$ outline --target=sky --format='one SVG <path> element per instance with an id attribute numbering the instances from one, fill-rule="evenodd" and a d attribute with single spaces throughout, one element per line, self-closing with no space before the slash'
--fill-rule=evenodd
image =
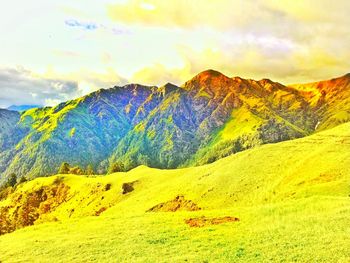
<path id="1" fill-rule="evenodd" d="M 267 78 L 287 84 L 316 81 L 343 75 L 350 72 L 350 1 L 344 0 L 148 0 L 25 0 L 0 1 L 0 107 L 7 107 L 11 105 L 31 104 L 52 105 L 87 94 L 98 89 L 131 83 L 161 86 L 168 82 L 180 85 L 198 73 L 207 69 L 215 69 L 230 77 L 237 76 L 253 79 Z"/>

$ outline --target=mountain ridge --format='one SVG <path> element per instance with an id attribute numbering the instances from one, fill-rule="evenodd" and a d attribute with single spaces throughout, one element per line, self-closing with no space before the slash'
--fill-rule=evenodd
<path id="1" fill-rule="evenodd" d="M 7 109 L 9 110 L 21 112 L 27 110 L 34 108 L 39 108 L 44 106 L 40 105 L 37 105 L 39 104 L 33 105 L 29 105 L 29 104 L 27 105 L 12 105 L 6 108 Z"/>
<path id="2" fill-rule="evenodd" d="M 61 162 L 67 162 L 84 168 L 91 164 L 97 173 L 104 173 L 117 162 L 123 164 L 125 171 L 142 164 L 158 168 L 172 168 L 209 163 L 223 157 L 261 144 L 270 143 L 301 137 L 329 128 L 349 120 L 348 115 L 350 108 L 349 82 L 340 78 L 319 84 L 303 84 L 287 86 L 265 78 L 257 81 L 236 77 L 230 78 L 215 70 L 205 70 L 180 86 L 168 83 L 161 87 L 133 84 L 98 90 L 80 98 L 62 103 L 56 106 L 28 110 L 16 116 L 18 122 L 11 122 L 9 130 L 18 130 L 15 139 L 0 150 L 0 172 L 2 181 L 13 171 L 20 176 L 26 175 L 31 178 L 56 173 Z M 329 87 L 329 91 L 320 92 L 317 85 Z M 6 128 L 1 128 L 0 136 L 4 136 Z"/>

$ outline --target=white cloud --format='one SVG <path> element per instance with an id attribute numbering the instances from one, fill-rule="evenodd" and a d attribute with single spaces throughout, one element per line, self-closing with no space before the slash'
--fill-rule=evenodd
<path id="1" fill-rule="evenodd" d="M 45 99 L 44 102 L 44 106 L 55 106 L 59 104 L 59 103 L 63 101 L 56 99 Z"/>

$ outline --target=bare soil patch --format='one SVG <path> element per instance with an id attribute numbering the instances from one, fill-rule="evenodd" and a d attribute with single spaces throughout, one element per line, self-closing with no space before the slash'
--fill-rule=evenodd
<path id="1" fill-rule="evenodd" d="M 162 203 L 159 204 L 146 211 L 149 212 L 167 212 L 186 211 L 197 211 L 202 209 L 197 205 L 197 204 L 190 200 L 186 200 L 183 196 L 176 196 L 175 199 Z"/>
<path id="2" fill-rule="evenodd" d="M 215 218 L 207 218 L 203 216 L 202 217 L 196 218 L 185 219 L 185 223 L 187 224 L 191 227 L 203 227 L 205 226 L 216 225 L 231 222 L 235 222 L 240 221 L 239 218 L 235 217 L 228 216 Z"/>
<path id="3" fill-rule="evenodd" d="M 136 181 L 123 183 L 122 186 L 122 194 L 126 194 L 131 192 L 134 191 L 134 186 L 137 182 L 138 183 L 137 179 Z"/>

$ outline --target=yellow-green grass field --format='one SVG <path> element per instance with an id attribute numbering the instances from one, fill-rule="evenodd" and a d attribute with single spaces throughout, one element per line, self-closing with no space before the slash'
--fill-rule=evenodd
<path id="1" fill-rule="evenodd" d="M 38 209 L 40 216 L 34 225 L 0 236 L 0 262 L 7 262 L 350 262 L 350 122 L 329 130 L 301 139 L 262 146 L 233 155 L 208 165 L 174 170 L 160 170 L 141 166 L 129 172 L 89 178 L 83 176 L 61 175 L 38 179 L 19 185 L 14 193 L 0 203 L 0 207 L 10 207 L 8 214 L 9 220 L 16 220 L 15 212 L 27 201 L 25 197 L 41 190 L 48 192 L 57 185 L 70 187 L 67 193 L 60 202 L 57 196 L 49 196 Z M 161 203 L 173 200 L 178 195 L 195 203 L 201 210 L 195 211 L 157 212 L 145 212 L 151 208 Z M 185 223 L 185 219 L 202 217 L 215 218 L 229 216 L 238 217 L 239 221 L 201 227 L 191 227 Z M 135 189 L 127 194 L 122 193 L 122 183 L 128 183 Z M 44 213 L 42 207 L 49 202 L 54 208 Z"/>

